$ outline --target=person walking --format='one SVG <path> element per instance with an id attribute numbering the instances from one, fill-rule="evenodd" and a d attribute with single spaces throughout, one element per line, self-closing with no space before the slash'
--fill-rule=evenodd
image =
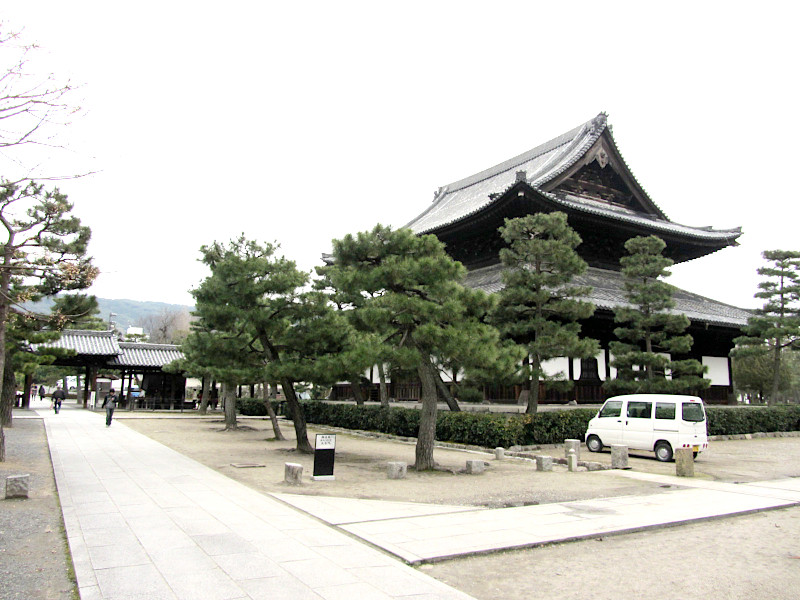
<path id="1" fill-rule="evenodd" d="M 39 390 L 38 388 L 38 393 L 40 401 L 44 401 L 46 393 L 46 389 L 45 389 L 44 385 L 40 385 Z"/>
<path id="2" fill-rule="evenodd" d="M 112 388 L 109 393 L 105 397 L 102 406 L 106 411 L 106 426 L 109 427 L 111 423 L 114 410 L 118 399 L 114 389 Z"/>
<path id="3" fill-rule="evenodd" d="M 66 395 L 63 389 L 59 385 L 52 395 L 52 401 L 55 414 L 59 413 L 63 400 L 66 399 Z"/>

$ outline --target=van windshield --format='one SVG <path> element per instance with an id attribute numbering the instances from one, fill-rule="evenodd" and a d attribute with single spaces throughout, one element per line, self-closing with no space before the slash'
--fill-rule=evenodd
<path id="1" fill-rule="evenodd" d="M 599 413 L 598 416 L 602 418 L 607 417 L 619 417 L 621 414 L 622 401 L 608 401 L 603 407 Z"/>
<path id="2" fill-rule="evenodd" d="M 684 421 L 697 422 L 701 422 L 705 420 L 705 417 L 702 405 L 698 403 L 682 403 L 682 418 Z"/>

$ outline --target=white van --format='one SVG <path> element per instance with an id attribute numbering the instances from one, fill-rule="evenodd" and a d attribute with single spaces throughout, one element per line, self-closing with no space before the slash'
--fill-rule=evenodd
<path id="1" fill-rule="evenodd" d="M 670 461 L 673 457 L 674 450 L 678 448 L 692 448 L 695 456 L 708 448 L 707 423 L 702 401 L 699 397 L 663 394 L 634 394 L 609 398 L 595 417 L 590 420 L 585 438 L 587 448 L 592 452 L 600 452 L 605 445 L 624 444 L 630 449 L 652 451 L 660 461 Z"/>

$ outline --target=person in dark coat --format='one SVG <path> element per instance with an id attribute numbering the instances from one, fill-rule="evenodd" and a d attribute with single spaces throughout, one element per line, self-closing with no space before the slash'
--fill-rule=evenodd
<path id="1" fill-rule="evenodd" d="M 56 414 L 58 414 L 60 410 L 63 400 L 66 399 L 66 395 L 63 389 L 59 385 L 52 395 L 53 407 Z"/>
<path id="2" fill-rule="evenodd" d="M 114 410 L 116 406 L 118 399 L 114 389 L 112 388 L 106 396 L 101 407 L 106 409 L 106 426 L 109 427 L 111 423 Z"/>

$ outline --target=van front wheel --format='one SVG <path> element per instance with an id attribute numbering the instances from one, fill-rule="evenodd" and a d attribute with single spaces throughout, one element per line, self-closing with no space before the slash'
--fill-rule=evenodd
<path id="1" fill-rule="evenodd" d="M 586 441 L 587 449 L 591 452 L 599 452 L 602 450 L 603 446 L 602 442 L 598 436 L 594 435 L 590 435 Z"/>
<path id="2" fill-rule="evenodd" d="M 669 443 L 664 441 L 659 441 L 655 446 L 654 450 L 657 460 L 664 462 L 668 462 L 672 460 L 673 456 L 673 451 Z"/>

